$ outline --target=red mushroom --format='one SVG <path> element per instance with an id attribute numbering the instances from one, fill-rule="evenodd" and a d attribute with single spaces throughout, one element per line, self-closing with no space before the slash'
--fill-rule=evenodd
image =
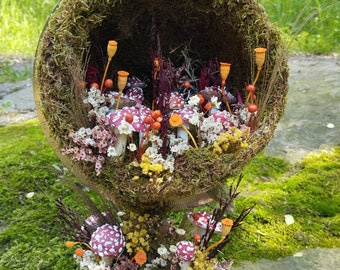
<path id="1" fill-rule="evenodd" d="M 171 92 L 169 102 L 169 106 L 171 110 L 179 109 L 183 109 L 185 105 L 185 101 L 182 95 L 178 92 Z"/>
<path id="2" fill-rule="evenodd" d="M 151 115 L 151 110 L 145 106 L 137 103 L 134 107 L 123 107 L 122 109 L 112 112 L 107 115 L 110 124 L 112 124 L 116 128 L 115 131 L 118 135 L 118 140 L 116 146 L 115 145 L 117 156 L 122 155 L 125 151 L 126 146 L 127 142 L 127 136 L 134 132 L 139 132 L 141 137 L 146 130 L 147 126 L 143 119 L 148 115 Z M 126 122 L 126 116 L 128 115 L 130 119 L 132 115 L 133 117 L 132 121 Z"/>
<path id="3" fill-rule="evenodd" d="M 114 131 L 117 135 L 117 141 L 114 148 L 115 148 L 115 156 L 120 156 L 124 154 L 127 142 L 127 138 L 134 130 L 134 126 L 133 128 L 132 123 L 128 123 L 125 119 L 127 113 L 131 113 L 130 109 L 129 108 L 131 107 L 123 107 L 122 109 L 112 112 L 107 115 L 110 124 L 111 124 L 115 127 Z"/>
<path id="4" fill-rule="evenodd" d="M 126 94 L 125 94 L 128 98 L 133 100 L 137 103 L 141 104 L 143 102 L 144 98 L 144 96 L 142 88 L 136 87 L 132 87 L 134 88 L 129 88 L 126 90 Z"/>
<path id="5" fill-rule="evenodd" d="M 175 254 L 176 256 L 180 261 L 180 268 L 181 270 L 185 270 L 189 268 L 190 265 L 192 260 L 194 259 L 195 253 L 195 247 L 193 243 L 188 241 L 187 241 L 184 240 L 177 243 L 176 246 L 177 249 Z"/>
<path id="6" fill-rule="evenodd" d="M 220 122 L 223 126 L 226 131 L 227 128 L 229 124 L 230 126 L 230 115 L 227 111 L 223 110 L 225 111 L 217 111 L 212 113 L 211 115 L 214 119 L 214 122 Z"/>
<path id="7" fill-rule="evenodd" d="M 133 131 L 138 132 L 145 132 L 146 128 L 144 121 L 143 121 L 146 115 L 150 115 L 151 114 L 151 110 L 145 106 L 140 104 L 135 105 L 137 106 L 131 107 L 124 107 L 121 109 L 114 112 L 108 114 L 109 122 L 114 126 L 118 128 L 122 123 L 123 119 L 124 121 L 126 117 L 126 115 L 133 115 L 133 119 L 131 122 L 132 128 L 133 126 Z"/>
<path id="8" fill-rule="evenodd" d="M 184 107 L 186 108 L 174 110 L 174 114 L 175 113 L 181 116 L 181 117 L 183 121 L 183 122 L 188 121 L 194 116 L 196 112 L 195 112 L 193 108 L 189 107 Z"/>
<path id="9" fill-rule="evenodd" d="M 125 239 L 123 234 L 121 230 L 118 226 L 113 225 L 105 224 L 97 229 L 91 236 L 90 245 L 94 253 L 98 255 L 102 258 L 106 265 L 111 266 L 113 259 L 117 257 L 122 253 L 125 246 Z"/>
<path id="10" fill-rule="evenodd" d="M 126 94 L 127 97 L 133 100 L 137 103 L 141 104 L 143 102 L 144 98 L 143 88 L 147 87 L 146 86 L 146 84 L 138 78 L 135 76 L 133 76 L 129 78 L 126 86 L 127 87 Z"/>
<path id="11" fill-rule="evenodd" d="M 209 222 L 209 229 L 213 228 L 216 222 L 211 218 L 213 218 L 212 214 L 211 214 L 207 212 L 199 213 L 194 213 L 190 212 L 186 214 L 191 223 L 196 226 L 197 234 L 198 234 L 202 237 L 205 233 L 207 229 Z M 222 226 L 221 222 L 217 222 L 214 232 L 217 233 L 221 233 L 222 231 Z"/>

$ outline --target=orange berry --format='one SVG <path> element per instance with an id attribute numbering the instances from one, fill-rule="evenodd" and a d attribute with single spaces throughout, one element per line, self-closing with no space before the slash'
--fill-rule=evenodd
<path id="1" fill-rule="evenodd" d="M 95 82 L 93 82 L 92 84 L 91 82 L 90 88 L 94 87 L 98 89 L 99 89 L 99 84 Z"/>
<path id="2" fill-rule="evenodd" d="M 193 238 L 195 243 L 199 243 L 201 239 L 201 236 L 199 234 L 195 234 Z"/>
<path id="3" fill-rule="evenodd" d="M 202 94 L 197 94 L 197 95 L 199 98 L 200 99 L 199 104 L 202 105 L 205 101 L 205 100 Z"/>
<path id="4" fill-rule="evenodd" d="M 204 107 L 204 110 L 205 108 L 208 112 L 212 107 L 211 103 L 207 103 Z"/>
<path id="5" fill-rule="evenodd" d="M 162 114 L 160 110 L 153 110 L 151 114 L 152 118 L 156 120 L 158 117 L 162 117 Z"/>
<path id="6" fill-rule="evenodd" d="M 125 116 L 125 121 L 129 123 L 132 123 L 134 118 L 133 114 L 131 113 L 127 113 Z"/>
<path id="7" fill-rule="evenodd" d="M 75 250 L 75 254 L 79 257 L 83 256 L 85 252 L 82 248 L 76 248 Z"/>
<path id="8" fill-rule="evenodd" d="M 86 88 L 86 84 L 85 81 L 78 81 L 76 85 L 76 86 L 78 90 L 82 90 Z"/>
<path id="9" fill-rule="evenodd" d="M 106 79 L 104 83 L 105 87 L 108 88 L 112 88 L 113 86 L 113 80 L 111 79 Z"/>
<path id="10" fill-rule="evenodd" d="M 154 120 L 151 115 L 147 115 L 146 117 L 145 115 L 144 122 L 144 123 L 148 124 L 152 124 L 154 121 Z"/>
<path id="11" fill-rule="evenodd" d="M 251 93 L 255 92 L 255 86 L 251 84 L 250 84 L 246 86 L 246 90 L 249 92 L 253 92 Z"/>
<path id="12" fill-rule="evenodd" d="M 160 130 L 161 126 L 161 123 L 157 121 L 156 121 L 151 124 L 151 128 L 155 130 Z"/>
<path id="13" fill-rule="evenodd" d="M 139 250 L 133 258 L 136 262 L 137 264 L 142 265 L 146 263 L 147 259 L 147 255 L 145 251 L 143 250 Z"/>
<path id="14" fill-rule="evenodd" d="M 183 83 L 183 86 L 187 89 L 191 86 L 190 82 L 186 81 Z"/>
<path id="15" fill-rule="evenodd" d="M 248 107 L 248 111 L 251 113 L 253 113 L 257 111 L 257 105 L 255 104 L 250 104 Z"/>

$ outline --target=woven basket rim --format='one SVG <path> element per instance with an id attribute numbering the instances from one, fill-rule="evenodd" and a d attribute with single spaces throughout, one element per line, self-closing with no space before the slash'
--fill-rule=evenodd
<path id="1" fill-rule="evenodd" d="M 143 189 L 137 189 L 128 185 L 131 172 L 136 169 L 126 170 L 130 173 L 117 172 L 110 181 L 106 177 L 96 176 L 88 171 L 88 164 L 75 163 L 68 157 L 61 154 L 61 148 L 68 144 L 66 137 L 68 128 L 74 128 L 80 124 L 70 123 L 70 119 L 64 116 L 69 114 L 70 106 L 67 102 L 71 95 L 74 99 L 75 94 L 66 94 L 70 89 L 70 84 L 74 84 L 84 73 L 69 74 L 73 66 L 81 69 L 84 64 L 82 58 L 91 42 L 91 37 L 96 29 L 107 28 L 109 14 L 116 11 L 116 19 L 129 20 L 122 15 L 125 8 L 129 13 L 134 6 L 132 1 L 87 1 L 61 0 L 52 13 L 41 36 L 37 50 L 34 71 L 34 93 L 38 115 L 45 133 L 49 140 L 51 145 L 61 160 L 82 182 L 113 200 L 131 205 L 143 204 L 148 205 L 156 202 L 161 205 L 175 205 L 178 198 L 185 198 L 206 192 L 225 182 L 228 177 L 234 176 L 261 150 L 266 146 L 284 110 L 285 98 L 288 88 L 288 72 L 286 55 L 279 31 L 269 21 L 262 8 L 253 0 L 244 0 L 234 4 L 227 1 L 201 1 L 209 11 L 206 20 L 211 20 L 212 13 L 217 19 L 212 21 L 212 25 L 220 25 L 219 18 L 223 21 L 221 25 L 225 26 L 240 27 L 243 39 L 234 43 L 251 46 L 242 48 L 236 53 L 238 58 L 242 53 L 246 55 L 243 59 L 248 58 L 254 48 L 254 44 L 268 48 L 269 53 L 266 62 L 268 81 L 259 81 L 260 88 L 268 88 L 271 92 L 264 104 L 262 114 L 263 122 L 260 132 L 252 134 L 248 141 L 250 146 L 246 149 L 242 149 L 231 155 L 230 153 L 215 158 L 211 155 L 208 172 L 197 174 L 193 173 L 195 180 L 202 183 L 188 185 L 183 182 L 174 181 L 175 187 L 170 183 L 165 183 L 157 188 L 161 190 L 168 189 L 168 193 L 156 192 L 145 176 Z M 175 175 L 179 178 L 185 177 L 188 162 L 193 162 L 184 155 L 181 159 L 185 165 L 181 172 L 178 167 Z M 189 155 L 194 155 L 196 159 L 207 156 L 206 149 L 189 150 Z M 56 113 L 49 108 L 55 103 L 61 105 L 62 114 Z M 156 10 L 161 7 L 154 1 L 145 0 L 144 5 L 148 4 Z M 254 31 L 254 25 L 258 27 L 257 32 L 243 36 L 244 31 Z M 235 21 L 228 21 L 226 15 L 232 14 L 236 12 L 235 16 L 229 16 Z M 118 35 L 122 35 L 121 25 L 117 23 Z M 131 36 L 121 42 L 130 45 Z M 211 178 L 211 168 L 218 170 Z M 200 166 L 193 165 L 193 170 L 201 170 Z M 192 14 L 203 14 L 203 12 L 196 10 Z M 246 68 L 249 72 L 254 66 Z M 137 18 L 141 15 L 136 10 Z M 185 187 L 186 192 L 179 192 Z M 250 61 L 249 66 L 255 64 Z M 246 23 L 242 26 L 241 20 Z M 258 40 L 252 40 L 256 36 Z M 123 165 L 118 162 L 117 166 Z"/>

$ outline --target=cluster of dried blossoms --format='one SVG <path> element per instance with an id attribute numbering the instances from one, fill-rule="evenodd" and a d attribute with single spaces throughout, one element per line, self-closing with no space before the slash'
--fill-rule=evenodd
<path id="1" fill-rule="evenodd" d="M 150 107 L 145 106 L 143 88 L 147 85 L 127 72 L 121 70 L 117 72 L 117 85 L 115 89 L 112 78 L 106 78 L 108 67 L 117 50 L 117 42 L 109 41 L 107 49 L 108 59 L 101 83 L 97 81 L 90 81 L 80 85 L 88 85 L 87 96 L 83 102 L 90 106 L 88 117 L 95 126 L 91 128 L 83 127 L 69 134 L 75 146 L 62 150 L 66 154 L 71 154 L 74 161 L 87 161 L 95 164 L 96 175 L 99 175 L 106 159 L 120 159 L 128 157 L 131 162 L 136 162 L 140 165 L 143 174 L 152 175 L 155 179 L 159 173 L 165 171 L 173 172 L 176 158 L 191 149 L 213 146 L 213 154 L 219 155 L 228 152 L 232 152 L 247 146 L 247 139 L 251 131 L 255 129 L 255 119 L 257 110 L 255 90 L 255 84 L 261 71 L 265 56 L 265 48 L 255 48 L 258 71 L 254 82 L 246 87 L 245 102 L 241 99 L 241 94 L 237 93 L 237 98 L 228 91 L 226 84 L 231 64 L 222 62 L 212 65 L 215 69 L 205 66 L 201 69 L 199 79 L 193 74 L 188 74 L 185 62 L 180 68 L 175 68 L 170 60 L 160 57 L 156 57 L 153 62 L 154 67 L 152 79 L 153 97 Z M 167 179 L 160 179 L 161 182 Z"/>
<path id="2" fill-rule="evenodd" d="M 232 264 L 232 260 L 217 261 L 216 255 L 231 241 L 232 231 L 239 226 L 247 215 L 252 211 L 253 207 L 245 209 L 237 216 L 232 219 L 228 218 L 230 208 L 239 194 L 238 189 L 242 177 L 239 178 L 235 185 L 231 185 L 227 198 L 221 199 L 218 205 L 210 212 L 205 211 L 187 212 L 179 226 L 171 220 L 162 218 L 156 215 L 119 212 L 107 208 L 105 212 L 98 212 L 86 218 L 81 224 L 77 223 L 72 211 L 66 208 L 61 199 L 58 200 L 59 218 L 77 230 L 75 237 L 78 241 L 66 241 L 66 247 L 74 249 L 74 256 L 81 269 L 115 270 L 130 269 L 159 270 L 163 269 L 222 270 L 229 270 Z M 184 225 L 188 219 L 190 226 Z M 185 230 L 180 227 L 185 226 Z"/>
<path id="3" fill-rule="evenodd" d="M 246 87 L 245 101 L 241 98 L 241 94 L 232 95 L 226 86 L 231 64 L 222 62 L 211 61 L 203 67 L 198 78 L 193 74 L 189 74 L 185 63 L 176 69 L 168 58 L 155 57 L 153 63 L 152 85 L 153 97 L 151 101 L 144 101 L 143 88 L 147 87 L 143 81 L 123 70 L 117 72 L 117 86 L 114 87 L 113 78 L 106 78 L 109 65 L 117 50 L 117 42 L 110 41 L 107 48 L 108 60 L 100 83 L 95 76 L 88 76 L 89 82 L 79 83 L 86 94 L 82 102 L 89 106 L 88 115 L 92 127 L 83 127 L 69 134 L 74 146 L 62 150 L 64 154 L 72 155 L 73 160 L 94 163 L 96 174 L 100 176 L 102 168 L 108 159 L 126 161 L 140 167 L 141 174 L 151 176 L 157 185 L 171 180 L 171 174 L 175 169 L 176 158 L 183 155 L 186 151 L 209 147 L 212 155 L 220 155 L 230 153 L 247 146 L 247 139 L 255 127 L 254 121 L 257 111 L 255 85 L 264 61 L 265 49 L 256 48 L 256 59 L 258 71 L 254 82 Z M 239 225 L 252 208 L 244 210 L 234 221 L 226 217 L 226 211 L 238 194 L 237 190 L 240 180 L 235 188 L 231 187 L 228 198 L 221 201 L 212 213 L 202 212 L 187 213 L 187 217 L 194 226 L 193 233 L 177 226 L 172 222 L 155 215 L 135 213 L 113 213 L 96 211 L 95 215 L 88 217 L 78 229 L 78 242 L 67 242 L 67 247 L 77 246 L 74 256 L 82 269 L 179 269 L 229 269 L 232 262 L 217 262 L 216 254 L 230 241 L 229 232 Z M 222 235 L 218 241 L 212 241 L 214 232 Z M 168 171 L 167 178 L 156 176 Z M 140 175 L 135 175 L 131 179 L 138 181 Z M 95 68 L 90 66 L 87 72 L 92 72 Z"/>

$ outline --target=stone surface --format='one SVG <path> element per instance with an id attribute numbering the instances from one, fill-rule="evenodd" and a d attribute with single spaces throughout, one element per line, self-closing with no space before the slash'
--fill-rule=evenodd
<path id="1" fill-rule="evenodd" d="M 240 266 L 231 268 L 234 270 L 335 270 L 340 269 L 340 248 L 325 249 L 327 248 L 316 248 L 314 249 L 310 249 L 304 250 L 286 258 L 282 258 L 276 261 L 272 260 L 261 259 L 256 262 L 244 262 L 240 263 Z"/>
<path id="2" fill-rule="evenodd" d="M 290 73 L 286 109 L 283 117 L 279 123 L 272 139 L 264 151 L 270 155 L 285 158 L 293 163 L 300 160 L 309 153 L 314 152 L 319 152 L 323 149 L 340 145 L 340 104 L 340 58 L 332 56 L 326 57 L 290 57 L 289 62 Z"/>

